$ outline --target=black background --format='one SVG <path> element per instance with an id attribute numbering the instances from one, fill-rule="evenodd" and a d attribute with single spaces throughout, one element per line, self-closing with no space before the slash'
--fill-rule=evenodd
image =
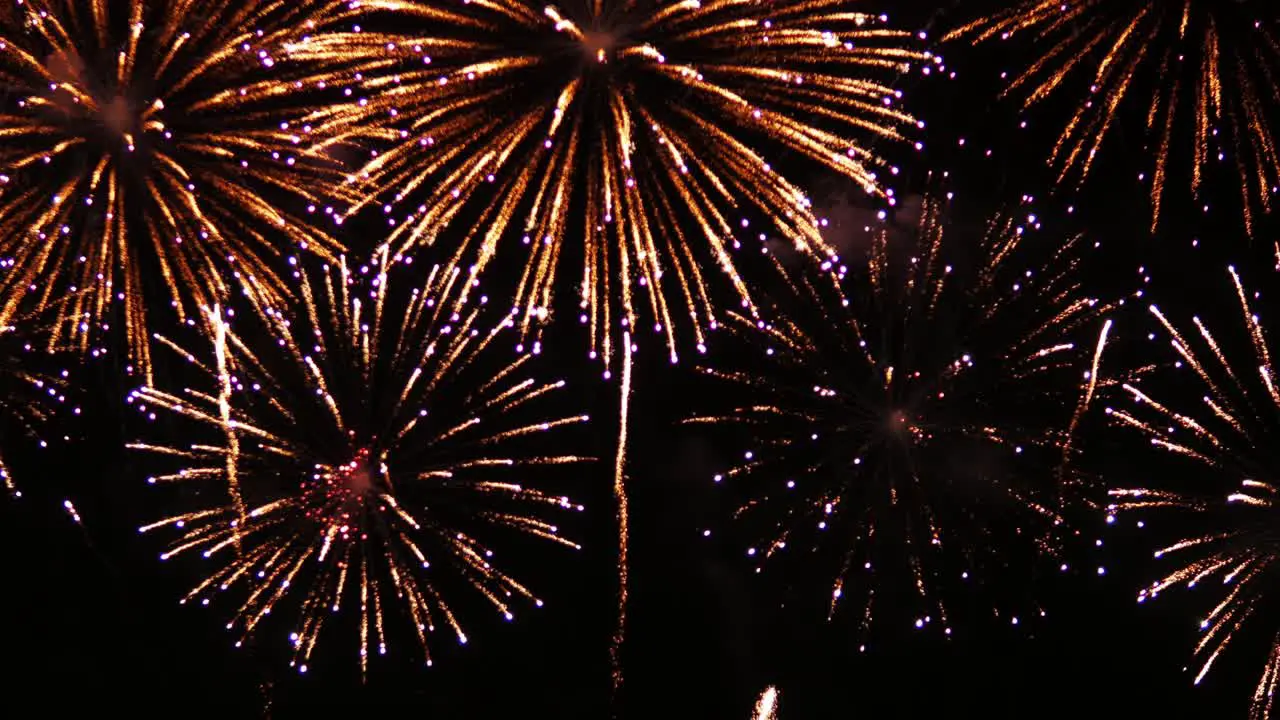
<path id="1" fill-rule="evenodd" d="M 586 546 L 582 553 L 548 552 L 519 574 L 538 588 L 548 607 L 524 611 L 509 625 L 477 603 L 466 620 L 472 643 L 458 649 L 443 641 L 432 669 L 401 656 L 374 659 L 367 684 L 356 677 L 354 640 L 332 637 L 327 651 L 349 658 L 301 678 L 290 671 L 280 647 L 233 648 L 217 610 L 178 606 L 190 576 L 155 560 L 160 547 L 134 530 L 160 513 L 123 444 L 137 426 L 120 401 L 129 386 L 110 357 L 77 371 L 85 414 L 67 426 L 77 440 L 41 451 L 20 448 L 10 458 L 26 496 L 0 504 L 0 653 L 0 714 L 13 717 L 105 711 L 136 717 L 319 717 L 403 714 L 439 718 L 532 717 L 601 718 L 611 711 L 607 645 L 613 616 L 614 558 L 609 461 L 583 471 L 576 495 L 590 510 L 565 527 Z M 631 418 L 632 595 L 623 692 L 612 708 L 625 717 L 746 718 L 765 684 L 782 688 L 781 717 L 1243 717 L 1262 662 L 1254 647 L 1229 654 L 1197 689 L 1189 671 L 1197 618 L 1211 600 L 1177 593 L 1141 607 L 1133 601 L 1138 586 L 1155 575 L 1149 557 L 1152 540 L 1133 528 L 1105 531 L 1101 515 L 1080 525 L 1082 535 L 1106 541 L 1074 562 L 1079 569 L 1041 587 L 1046 618 L 1019 626 L 961 627 L 952 639 L 909 631 L 862 654 L 844 626 L 778 609 L 775 591 L 786 579 L 753 575 L 743 559 L 709 477 L 725 458 L 695 431 L 673 424 L 686 410 L 671 400 L 701 391 L 688 363 L 671 369 L 657 339 L 641 338 Z M 1051 177 L 1040 162 L 1064 111 L 1052 104 L 1030 114 L 1024 131 L 1012 104 L 995 101 L 1001 53 L 956 48 L 944 54 L 958 78 L 903 78 L 908 107 L 928 121 L 925 152 L 904 157 L 900 194 L 922 185 L 926 169 L 953 171 L 955 187 L 1013 201 L 1032 193 L 1047 214 L 1077 206 L 1072 218 L 1104 243 L 1095 263 L 1098 284 L 1137 287 L 1144 268 L 1155 293 L 1212 317 L 1234 311 L 1207 298 L 1223 298 L 1227 261 L 1243 267 L 1248 284 L 1265 291 L 1273 280 L 1270 235 L 1247 241 L 1225 209 L 1221 223 L 1188 203 L 1174 204 L 1171 221 L 1153 238 L 1147 230 L 1147 200 L 1135 176 L 1145 165 L 1140 130 L 1121 126 L 1085 192 L 1050 199 Z M 617 390 L 583 359 L 585 340 L 570 322 L 548 338 L 548 363 L 573 382 L 573 400 L 595 417 L 593 452 L 607 458 L 612 450 Z M 1133 474 L 1151 471 L 1137 442 L 1097 442 L 1091 458 L 1114 484 L 1140 484 Z M 919 2 L 888 10 L 897 23 L 914 29 L 968 12 Z M 1120 319 L 1120 339 L 1145 335 L 1150 323 L 1138 311 Z M 72 525 L 61 505 L 73 498 L 85 523 Z M 1230 209 L 1233 189 L 1228 171 L 1218 178 Z M 703 527 L 717 528 L 710 541 L 700 536 Z"/>

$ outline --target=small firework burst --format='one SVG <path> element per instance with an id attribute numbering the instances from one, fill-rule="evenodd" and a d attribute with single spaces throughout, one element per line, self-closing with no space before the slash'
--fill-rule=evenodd
<path id="1" fill-rule="evenodd" d="M 1172 366 L 1191 380 L 1160 384 L 1155 367 L 1120 386 L 1129 402 L 1106 411 L 1117 424 L 1143 434 L 1152 446 L 1199 470 L 1185 480 L 1181 473 L 1152 473 L 1158 482 L 1147 487 L 1112 490 L 1111 522 L 1117 513 L 1142 511 L 1179 516 L 1169 528 L 1178 535 L 1155 553 L 1155 557 L 1172 568 L 1138 595 L 1141 603 L 1172 587 L 1206 585 L 1214 596 L 1208 613 L 1199 621 L 1202 635 L 1194 650 L 1200 662 L 1195 681 L 1199 684 L 1228 645 L 1245 633 L 1262 633 L 1270 648 L 1253 697 L 1251 717 L 1269 718 L 1280 673 L 1280 634 L 1267 624 L 1268 591 L 1276 577 L 1278 488 L 1276 447 L 1280 389 L 1264 326 L 1252 306 L 1261 296 L 1247 292 L 1235 268 L 1229 269 L 1243 322 L 1243 333 L 1216 334 L 1197 316 L 1188 325 L 1176 324 L 1155 304 L 1149 308 L 1172 346 Z"/>
<path id="2" fill-rule="evenodd" d="M 1110 322 L 1103 317 L 1111 305 L 1082 294 L 1076 278 L 1077 265 L 1092 242 L 1040 232 L 1036 216 L 1002 216 L 968 225 L 955 215 L 949 199 L 925 198 L 916 228 L 869 227 L 864 244 L 828 274 L 794 272 L 763 321 L 739 314 L 727 326 L 741 341 L 741 351 L 703 371 L 733 388 L 736 408 L 691 420 L 716 426 L 751 444 L 734 468 L 714 478 L 732 485 L 744 499 L 734 516 L 758 539 L 746 552 L 759 566 L 803 555 L 795 570 L 820 573 L 829 600 L 828 615 L 852 601 L 864 631 L 869 629 L 876 611 L 907 614 L 918 629 L 937 624 L 950 635 L 947 595 L 969 581 L 993 585 L 1033 556 L 1054 555 L 1070 531 L 1063 523 L 1063 507 L 1091 488 L 1071 465 L 1073 438 L 1083 409 L 1090 403 Z M 997 611 L 1007 622 L 1019 623 L 1017 615 Z"/>
<path id="3" fill-rule="evenodd" d="M 9 259 L 17 284 L 50 306 L 71 291 L 73 299 L 60 305 L 55 342 L 70 338 L 84 351 L 118 303 L 131 358 L 144 373 L 149 371 L 148 312 L 170 304 L 180 316 L 248 287 L 274 303 L 288 295 L 283 258 L 303 247 L 330 257 L 340 247 L 320 226 L 330 188 L 342 189 L 338 167 L 316 149 L 300 117 L 313 110 L 317 94 L 339 77 L 346 58 L 339 47 L 295 61 L 290 48 L 306 45 L 314 29 L 343 15 L 343 5 L 326 0 L 198 0 L 5 0 L 0 7 L 0 83 L 7 89 L 0 105 L 0 256 Z M 12 296 L 0 299 L 6 307 L 19 300 Z"/>
<path id="4" fill-rule="evenodd" d="M 239 598 L 228 628 L 247 639 L 270 613 L 288 603 L 300 612 L 291 640 L 296 666 L 305 673 L 323 628 L 342 610 L 357 614 L 362 677 L 371 651 L 385 653 L 392 639 L 384 624 L 402 617 L 413 628 L 429 664 L 428 635 L 441 624 L 466 643 L 453 596 L 469 586 L 509 620 L 519 599 L 542 605 L 532 591 L 497 566 L 487 536 L 537 537 L 575 548 L 544 515 L 555 509 L 582 509 L 565 498 L 528 486 L 549 468 L 586 460 L 548 450 L 542 434 L 586 421 L 586 416 L 556 415 L 554 397 L 564 382 L 540 382 L 529 375 L 532 353 L 509 362 L 494 359 L 495 347 L 514 323 L 510 316 L 488 328 L 480 300 L 458 311 L 450 296 L 465 279 L 437 267 L 423 286 L 408 292 L 389 280 L 385 254 L 357 272 L 343 263 L 320 272 L 298 272 L 301 301 L 289 312 L 271 308 L 239 318 L 226 308 L 208 311 L 208 350 L 186 350 L 161 338 L 199 373 L 201 384 L 176 392 L 144 386 L 129 401 L 151 417 L 163 412 L 191 426 L 178 442 L 143 441 L 131 447 L 170 459 L 178 466 L 150 480 L 187 489 L 176 502 L 194 497 L 199 504 L 141 529 L 178 533 L 161 558 L 201 554 L 212 567 L 183 602 Z"/>
<path id="5" fill-rule="evenodd" d="M 515 304 L 525 333 L 548 318 L 567 263 L 579 267 L 580 320 L 590 331 L 592 357 L 616 358 L 621 333 L 648 326 L 663 336 L 675 362 L 677 323 L 686 324 L 699 348 L 715 322 L 717 293 L 726 290 L 742 302 L 751 302 L 734 254 L 742 237 L 779 233 L 810 257 L 828 256 L 805 192 L 786 171 L 809 165 L 851 179 L 871 193 L 893 200 L 884 182 L 897 170 L 883 155 L 884 147 L 908 143 L 906 131 L 922 124 L 900 109 L 894 82 L 912 65 L 931 65 L 937 59 L 911 48 L 911 34 L 886 28 L 883 17 L 850 10 L 842 0 L 627 2 L 604 0 L 553 6 L 519 0 L 445 5 L 419 0 L 364 4 L 390 13 L 389 31 L 328 36 L 337 47 L 365 42 L 368 97 L 321 112 L 313 122 L 388 142 L 352 180 L 376 188 L 362 204 L 384 207 L 395 254 L 446 239 L 455 265 L 479 274 L 499 252 L 524 258 Z"/>
<path id="6" fill-rule="evenodd" d="M 977 43 L 996 40 L 1034 40 L 1033 60 L 1024 70 L 1012 72 L 1007 92 L 1024 95 L 1027 108 L 1057 94 L 1076 92 L 1083 94 L 1050 155 L 1050 163 L 1061 171 L 1060 181 L 1073 174 L 1084 182 L 1108 136 L 1117 140 L 1124 113 L 1144 118 L 1152 166 L 1140 178 L 1150 186 L 1152 232 L 1156 230 L 1173 185 L 1186 187 L 1199 198 L 1212 162 L 1228 162 L 1238 177 L 1242 217 L 1247 232 L 1254 234 L 1257 209 L 1269 213 L 1280 177 L 1280 152 L 1273 129 L 1277 126 L 1275 79 L 1280 70 L 1280 46 L 1273 4 L 1248 0 L 1084 0 L 1068 3 L 1057 0 L 1024 0 L 954 31 L 950 38 L 963 37 Z"/>

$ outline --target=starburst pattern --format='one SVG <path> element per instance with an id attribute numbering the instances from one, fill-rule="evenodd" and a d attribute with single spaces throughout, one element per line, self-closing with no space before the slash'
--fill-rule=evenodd
<path id="1" fill-rule="evenodd" d="M 895 104 L 900 94 L 891 84 L 913 63 L 931 65 L 930 55 L 910 49 L 911 35 L 883 27 L 883 18 L 851 10 L 838 0 L 631 2 L 596 0 L 559 7 L 514 0 L 452 4 L 419 0 L 378 0 L 362 6 L 387 12 L 399 32 L 329 37 L 341 47 L 362 40 L 370 48 L 365 99 L 326 111 L 312 121 L 387 141 L 353 181 L 376 188 L 363 204 L 384 206 L 395 254 L 431 244 L 445 244 L 455 266 L 480 274 L 500 252 L 524 258 L 515 305 L 526 333 L 549 316 L 564 263 L 579 263 L 580 322 L 589 327 L 593 357 L 614 358 L 621 333 L 648 324 L 664 336 L 673 362 L 677 356 L 676 323 L 686 319 L 699 348 L 714 325 L 718 274 L 741 302 L 751 302 L 734 253 L 742 237 L 778 233 L 814 258 L 829 256 L 805 192 L 786 171 L 807 165 L 850 178 L 871 193 L 890 196 L 883 183 L 894 169 L 881 153 L 881 145 L 905 143 L 904 129 L 920 124 Z"/>
<path id="2" fill-rule="evenodd" d="M 1198 316 L 1183 331 L 1155 304 L 1149 310 L 1168 337 L 1176 370 L 1192 379 L 1151 388 L 1158 380 L 1148 371 L 1121 385 L 1129 402 L 1106 411 L 1118 425 L 1139 431 L 1155 447 L 1200 470 L 1190 475 L 1173 472 L 1153 474 L 1154 483 L 1146 487 L 1113 490 L 1112 522 L 1118 512 L 1153 511 L 1159 517 L 1176 514 L 1180 522 L 1167 524 L 1179 536 L 1156 552 L 1155 557 L 1174 566 L 1139 594 L 1140 603 L 1171 587 L 1206 585 L 1214 596 L 1212 607 L 1200 621 L 1202 636 L 1194 649 L 1200 662 L 1195 681 L 1199 684 L 1228 645 L 1251 628 L 1262 633 L 1270 648 L 1253 697 L 1251 717 L 1269 718 L 1280 673 L 1280 634 L 1266 623 L 1267 592 L 1275 578 L 1277 499 L 1275 448 L 1280 391 L 1264 326 L 1251 305 L 1260 298 L 1247 292 L 1234 267 L 1230 271 L 1242 317 L 1244 333 L 1216 335 Z M 1181 394 L 1190 385 L 1192 395 Z"/>
<path id="3" fill-rule="evenodd" d="M 1034 62 L 1011 74 L 1007 92 L 1022 95 L 1028 108 L 1054 95 L 1078 92 L 1083 94 L 1053 149 L 1049 161 L 1061 171 L 1060 181 L 1074 174 L 1081 182 L 1088 177 L 1107 137 L 1117 142 L 1125 113 L 1144 118 L 1152 166 L 1140 177 L 1150 188 L 1152 232 L 1156 230 L 1173 185 L 1186 186 L 1198 198 L 1213 161 L 1231 162 L 1238 177 L 1243 222 L 1249 234 L 1254 234 L 1257 210 L 1270 211 L 1280 177 L 1280 157 L 1275 136 L 1280 45 L 1270 4 L 1237 0 L 1082 0 L 1068 3 L 1057 0 L 1025 0 L 954 31 L 950 38 L 964 37 L 979 43 L 997 39 L 1034 41 Z"/>
<path id="4" fill-rule="evenodd" d="M 272 303 L 287 295 L 282 259 L 302 247 L 329 256 L 340 247 L 317 222 L 328 211 L 323 198 L 342 190 L 337 166 L 316 149 L 299 117 L 314 109 L 316 95 L 340 74 L 347 57 L 339 46 L 295 61 L 289 47 L 306 45 L 313 30 L 344 15 L 344 5 L 327 0 L 123 0 L 8 0 L 0 9 L 0 83 L 7 89 L 0 110 L 0 257 L 11 259 L 13 275 L 47 306 L 72 291 L 75 298 L 59 307 L 58 342 L 69 336 L 82 350 L 90 347 L 93 330 L 112 321 L 111 307 L 119 303 L 131 358 L 142 371 L 150 371 L 147 315 L 162 303 L 172 305 L 180 318 L 243 287 L 253 287 Z"/>
<path id="5" fill-rule="evenodd" d="M 946 596 L 967 581 L 994 584 L 1024 558 L 1057 553 L 1070 532 L 1063 523 L 1064 507 L 1092 488 L 1071 466 L 1073 438 L 1083 409 L 1091 402 L 1110 322 L 1102 316 L 1112 305 L 1084 295 L 1075 278 L 1088 241 L 1041 232 L 1038 218 L 1002 216 L 973 225 L 957 217 L 949 199 L 926 199 L 915 230 L 890 226 L 870 227 L 858 253 L 828 274 L 796 273 L 762 321 L 738 314 L 728 326 L 741 341 L 740 350 L 704 372 L 730 385 L 733 410 L 694 418 L 751 445 L 731 470 L 716 476 L 745 498 L 735 515 L 753 541 L 746 554 L 761 566 L 793 557 L 796 571 L 819 574 L 827 588 L 831 616 L 845 603 L 854 602 L 863 631 L 869 630 L 877 607 L 893 616 L 905 612 L 918 629 L 935 623 L 951 634 Z M 996 611 L 1006 622 L 1019 623 L 1016 613 Z"/>
<path id="6" fill-rule="evenodd" d="M 295 665 L 305 672 L 323 628 L 342 611 L 354 612 L 359 624 L 359 657 L 363 676 L 371 648 L 382 654 L 392 642 L 387 622 L 406 618 L 431 663 L 427 637 L 441 623 L 467 642 L 454 604 L 467 586 L 511 620 L 517 599 L 542 604 L 528 587 L 498 568 L 487 537 L 538 537 L 575 548 L 543 514 L 554 508 L 579 508 L 566 498 L 526 485 L 558 466 L 586 460 L 547 448 L 542 433 L 583 422 L 587 417 L 554 414 L 554 395 L 564 382 L 541 382 L 528 375 L 534 354 L 508 362 L 493 358 L 514 321 L 508 316 L 489 329 L 480 301 L 455 313 L 451 295 L 462 281 L 456 272 L 435 268 L 422 289 L 392 288 L 385 255 L 356 272 L 344 263 L 321 272 L 300 272 L 301 303 L 289 312 L 268 308 L 241 318 L 215 308 L 208 313 L 210 349 L 187 351 L 164 339 L 204 380 L 177 393 L 151 386 L 136 391 L 129 401 L 153 418 L 158 410 L 187 422 L 178 442 L 143 441 L 132 447 L 171 459 L 178 466 L 152 478 L 151 482 L 171 486 L 197 505 L 141 529 L 177 534 L 162 559 L 201 554 L 212 568 L 183 601 L 208 603 L 221 595 L 240 598 L 228 628 L 248 638 L 270 612 L 290 602 L 301 616 L 291 637 Z"/>

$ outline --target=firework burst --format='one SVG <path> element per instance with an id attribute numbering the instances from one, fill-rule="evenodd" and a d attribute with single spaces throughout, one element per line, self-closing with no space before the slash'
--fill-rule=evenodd
<path id="1" fill-rule="evenodd" d="M 228 628 L 248 638 L 267 615 L 289 601 L 301 614 L 291 638 L 296 666 L 304 673 L 323 628 L 342 610 L 357 614 L 361 672 L 366 671 L 370 648 L 384 654 L 391 641 L 384 623 L 405 617 L 431 663 L 427 637 L 440 624 L 467 642 L 451 598 L 452 590 L 469 586 L 509 620 L 519 599 L 542 605 L 530 589 L 497 567 L 484 535 L 533 536 L 576 548 L 542 514 L 554 508 L 582 509 L 565 499 L 522 484 L 549 468 L 586 459 L 539 450 L 541 433 L 584 422 L 587 417 L 553 415 L 548 403 L 564 382 L 541 382 L 527 376 L 532 354 L 505 364 L 490 357 L 514 321 L 508 317 L 489 330 L 478 303 L 456 313 L 450 296 L 463 281 L 457 272 L 434 269 L 425 286 L 408 293 L 389 287 L 385 255 L 357 272 L 345 265 L 299 274 L 301 301 L 292 314 L 269 309 L 232 322 L 230 310 L 209 312 L 209 351 L 192 353 L 162 339 L 199 372 L 204 384 L 175 393 L 149 386 L 134 392 L 129 401 L 153 417 L 160 410 L 193 426 L 181 444 L 139 443 L 132 447 L 172 459 L 178 467 L 150 480 L 189 489 L 199 504 L 141 529 L 177 534 L 162 558 L 202 554 L 213 567 L 183 601 L 207 603 L 220 596 L 240 598 Z"/>
<path id="2" fill-rule="evenodd" d="M 1149 309 L 1171 341 L 1177 370 L 1193 374 L 1193 395 L 1180 396 L 1184 383 L 1161 389 L 1161 397 L 1151 396 L 1137 379 L 1122 385 L 1129 402 L 1106 412 L 1119 425 L 1139 431 L 1156 447 L 1200 468 L 1192 484 L 1180 486 L 1178 473 L 1159 473 L 1160 483 L 1151 487 L 1113 490 L 1112 512 L 1149 510 L 1180 515 L 1179 537 L 1154 554 L 1174 567 L 1138 595 L 1140 603 L 1171 587 L 1206 585 L 1215 596 L 1212 608 L 1199 623 L 1203 634 L 1195 649 L 1200 664 L 1195 680 L 1199 684 L 1227 646 L 1246 630 L 1266 624 L 1260 617 L 1269 601 L 1266 592 L 1276 577 L 1276 513 L 1279 506 L 1275 476 L 1276 413 L 1280 406 L 1277 377 L 1264 327 L 1250 305 L 1260 298 L 1247 292 L 1234 268 L 1229 270 L 1242 315 L 1244 333 L 1229 336 L 1217 335 L 1197 316 L 1184 333 L 1154 304 Z M 1280 633 L 1263 627 L 1270 649 L 1252 701 L 1252 717 L 1269 718 L 1280 670 Z M 1249 357 L 1242 364 L 1231 361 L 1238 350 Z M 1149 383 L 1150 372 L 1137 375 Z"/>
<path id="3" fill-rule="evenodd" d="M 950 38 L 964 37 L 976 42 L 1024 37 L 1034 41 L 1036 58 L 1026 69 L 1012 74 L 1007 92 L 1023 95 L 1027 108 L 1057 93 L 1086 92 L 1053 148 L 1049 162 L 1060 170 L 1060 181 L 1074 175 L 1082 182 L 1088 177 L 1106 138 L 1118 135 L 1123 113 L 1144 118 L 1152 165 L 1140 178 L 1150 187 L 1152 232 L 1156 231 L 1176 173 L 1186 169 L 1191 194 L 1199 197 L 1212 162 L 1229 162 L 1238 176 L 1243 222 L 1252 235 L 1258 209 L 1269 213 L 1280 177 L 1280 154 L 1276 142 L 1276 77 L 1280 70 L 1280 45 L 1270 4 L 1238 0 L 1171 0 L 1151 3 L 1145 0 L 1026 0 L 954 31 Z"/>
<path id="4" fill-rule="evenodd" d="M 275 1 L 187 0 L 9 0 L 0 9 L 0 82 L 7 88 L 0 111 L 0 257 L 11 259 L 13 275 L 47 306 L 71 289 L 75 299 L 60 306 L 59 341 L 68 336 L 84 351 L 96 326 L 108 324 L 111 305 L 119 303 L 131 358 L 145 373 L 149 371 L 147 310 L 166 302 L 182 317 L 197 307 L 215 303 L 234 289 L 252 287 L 272 303 L 287 295 L 282 259 L 300 247 L 328 256 L 339 247 L 316 222 L 327 211 L 320 192 L 343 185 L 336 166 L 312 148 L 307 129 L 298 119 L 346 61 L 340 48 L 308 53 L 306 63 L 291 58 L 289 44 L 306 45 L 308 32 L 341 16 L 342 6 L 326 0 Z"/>
<path id="5" fill-rule="evenodd" d="M 817 167 L 852 179 L 871 193 L 892 196 L 882 183 L 894 170 L 876 146 L 905 142 L 903 130 L 920 123 L 894 106 L 900 94 L 890 84 L 913 63 L 929 64 L 930 56 L 909 49 L 910 35 L 883 27 L 883 18 L 851 11 L 839 0 L 632 2 L 594 0 L 561 7 L 515 1 L 447 4 L 416 0 L 379 0 L 363 4 L 387 12 L 396 27 L 421 27 L 421 32 L 333 35 L 329 41 L 343 47 L 362 40 L 371 49 L 364 70 L 370 97 L 322 113 L 312 121 L 388 142 L 353 180 L 377 189 L 363 203 L 384 206 L 395 254 L 438 241 L 450 248 L 454 265 L 480 274 L 500 251 L 524 258 L 516 302 L 523 333 L 548 318 L 563 262 L 579 263 L 580 320 L 590 330 L 592 357 L 615 358 L 621 333 L 651 322 L 676 360 L 676 322 L 688 321 L 700 349 L 715 319 L 712 283 L 722 274 L 740 302 L 750 303 L 734 254 L 741 236 L 779 232 L 809 256 L 829 256 L 805 192 L 784 172 L 797 165 Z"/>
<path id="6" fill-rule="evenodd" d="M 966 581 L 994 583 L 1016 563 L 1007 538 L 1022 536 L 1029 554 L 1056 553 L 1066 531 L 1061 508 L 1089 488 L 1068 465 L 1080 412 L 1090 403 L 1110 322 L 1102 316 L 1111 306 L 1083 295 L 1074 276 L 1087 242 L 1079 237 L 1040 236 L 1037 217 L 1000 217 L 970 226 L 955 217 L 950 200 L 925 199 L 916 228 L 871 227 L 850 267 L 834 265 L 834 275 L 795 273 L 764 321 L 737 314 L 727 326 L 742 342 L 734 364 L 705 368 L 705 374 L 729 384 L 736 406 L 730 411 L 694 418 L 753 444 L 737 465 L 714 479 L 736 486 L 745 500 L 734 515 L 751 535 L 763 538 L 746 551 L 760 566 L 805 554 L 804 569 L 821 568 L 832 617 L 843 604 L 855 602 L 863 631 L 869 630 L 877 606 L 908 613 L 918 629 L 935 623 L 951 633 L 945 596 Z"/>

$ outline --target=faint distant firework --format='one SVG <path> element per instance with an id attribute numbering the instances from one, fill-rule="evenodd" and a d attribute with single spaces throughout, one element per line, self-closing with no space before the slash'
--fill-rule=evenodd
<path id="1" fill-rule="evenodd" d="M 20 498 L 22 494 L 3 457 L 15 435 L 26 435 L 43 447 L 48 442 L 41 438 L 40 429 L 51 419 L 58 406 L 67 403 L 67 371 L 50 372 L 51 359 L 45 351 L 41 333 L 49 330 L 47 320 L 37 313 L 0 310 L 0 438 L 4 439 L 0 447 L 0 483 L 11 496 Z M 0 274 L 0 289 L 5 289 L 8 278 Z M 0 271 L 7 271 L 8 265 L 0 261 Z"/>
<path id="2" fill-rule="evenodd" d="M 1165 202 L 1188 189 L 1208 207 L 1202 192 L 1212 162 L 1228 162 L 1238 177 L 1243 224 L 1251 236 L 1256 230 L 1257 211 L 1270 212 L 1280 180 L 1280 153 L 1276 140 L 1280 40 L 1273 3 L 1248 0 L 1079 0 L 1023 0 L 953 31 L 948 39 L 964 38 L 975 42 L 1025 39 L 1031 46 L 1027 67 L 1010 73 L 1007 93 L 1022 96 L 1026 108 L 1059 94 L 1080 97 L 1049 158 L 1063 181 L 1073 175 L 1086 181 L 1106 138 L 1116 145 L 1127 119 L 1143 119 L 1147 133 L 1145 148 L 1153 163 L 1139 178 L 1150 187 L 1152 233 L 1158 228 Z"/>
<path id="3" fill-rule="evenodd" d="M 734 407 L 689 421 L 712 424 L 737 448 L 750 444 L 733 468 L 714 477 L 743 501 L 734 514 L 745 534 L 760 538 L 745 551 L 760 566 L 790 558 L 793 572 L 826 586 L 829 618 L 845 603 L 855 602 L 864 634 L 879 612 L 906 616 L 919 629 L 935 623 L 951 634 L 947 596 L 967 581 L 992 586 L 1012 572 L 1023 577 L 1035 567 L 1036 556 L 1055 556 L 1072 532 L 1063 522 L 1070 504 L 1087 502 L 1092 483 L 1073 467 L 1073 439 L 1083 412 L 1093 400 L 1113 305 L 1090 297 L 1080 287 L 1077 270 L 1093 242 L 1041 231 L 1038 217 L 1001 215 L 969 225 L 957 215 L 949 196 L 925 197 L 917 226 L 901 232 L 891 226 L 869 227 L 861 247 L 826 274 L 795 272 L 760 320 L 741 314 L 727 325 L 741 343 L 730 345 L 704 373 L 728 384 L 725 401 Z M 1016 625 L 1019 616 L 996 609 L 997 615 Z"/>
<path id="4" fill-rule="evenodd" d="M 896 106 L 901 93 L 892 84 L 913 65 L 931 68 L 938 59 L 912 48 L 912 36 L 841 0 L 630 2 L 595 0 L 561 7 L 518 0 L 443 5 L 425 0 L 382 0 L 362 5 L 390 13 L 380 22 L 391 31 L 327 36 L 337 48 L 366 43 L 365 96 L 320 112 L 312 121 L 384 143 L 352 182 L 377 189 L 358 204 L 384 208 L 395 255 L 423 246 L 442 245 L 454 265 L 479 275 L 500 254 L 522 258 L 516 303 L 522 332 L 535 331 L 549 317 L 567 265 L 576 266 L 581 322 L 590 329 L 591 355 L 611 366 L 622 334 L 647 326 L 663 336 L 673 363 L 684 331 L 702 348 L 724 298 L 751 304 L 736 252 L 747 237 L 778 235 L 819 261 L 830 255 L 797 172 L 806 167 L 849 178 L 872 194 L 892 199 L 884 181 L 897 172 L 882 150 L 909 142 L 904 130 L 924 125 Z M 330 47 L 323 41 L 311 47 L 323 55 Z"/>
<path id="5" fill-rule="evenodd" d="M 546 516 L 554 508 L 581 510 L 566 498 L 534 487 L 552 468 L 588 459 L 563 453 L 564 440 L 543 440 L 543 433 L 586 422 L 586 415 L 562 415 L 555 397 L 564 383 L 537 381 L 530 373 L 535 355 L 501 360 L 514 320 L 499 313 L 496 325 L 485 325 L 482 297 L 458 311 L 452 297 L 466 280 L 457 272 L 436 267 L 421 287 L 405 288 L 383 254 L 366 267 L 338 265 L 297 273 L 300 301 L 288 310 L 268 307 L 242 317 L 223 307 L 207 312 L 208 347 L 188 350 L 163 337 L 158 340 L 186 359 L 201 381 L 178 392 L 147 386 L 131 394 L 130 402 L 155 420 L 158 412 L 170 418 L 147 432 L 151 439 L 131 445 L 174 466 L 149 482 L 174 486 L 172 504 L 189 506 L 141 529 L 175 534 L 162 559 L 199 554 L 211 569 L 182 602 L 222 600 L 236 605 L 227 628 L 248 639 L 271 612 L 289 607 L 299 617 L 290 637 L 296 667 L 305 673 L 323 628 L 343 611 L 355 615 L 362 677 L 372 650 L 384 654 L 393 640 L 387 623 L 406 619 L 431 665 L 428 636 L 442 623 L 464 644 L 468 640 L 454 606 L 466 595 L 483 598 L 510 621 L 517 599 L 542 604 L 533 591 L 497 566 L 490 539 L 514 541 L 535 537 L 576 548 Z"/>
<path id="6" fill-rule="evenodd" d="M 1251 717 L 1269 718 L 1280 673 L 1280 634 L 1267 614 L 1277 558 L 1277 443 L 1280 439 L 1280 390 L 1265 328 L 1252 307 L 1260 295 L 1247 292 L 1235 268 L 1229 268 L 1243 322 L 1242 333 L 1215 334 L 1199 316 L 1192 316 L 1190 326 L 1176 324 L 1155 304 L 1149 308 L 1171 344 L 1174 374 L 1163 383 L 1153 368 L 1121 386 L 1130 402 L 1106 411 L 1112 420 L 1147 437 L 1152 447 L 1174 454 L 1188 468 L 1183 472 L 1149 471 L 1150 486 L 1112 490 L 1111 523 L 1116 513 L 1151 510 L 1171 538 L 1154 556 L 1173 567 L 1138 595 L 1140 603 L 1173 586 L 1204 587 L 1213 605 L 1199 622 L 1202 635 L 1194 650 L 1200 664 L 1195 680 L 1198 685 L 1227 646 L 1243 634 L 1254 634 L 1269 647 L 1252 701 Z"/>
<path id="7" fill-rule="evenodd" d="M 319 219 L 334 211 L 323 198 L 342 195 L 341 172 L 315 145 L 300 117 L 314 110 L 327 85 L 341 79 L 348 57 L 339 46 L 296 60 L 291 49 L 309 44 L 312 31 L 348 13 L 345 4 L 326 0 L 4 0 L 0 7 L 0 192 L 0 252 L 24 292 L 50 308 L 70 291 L 75 298 L 59 305 L 56 340 L 89 349 L 93 334 L 119 317 L 132 361 L 145 373 L 150 370 L 148 315 L 169 304 L 180 319 L 234 291 L 251 288 L 273 303 L 288 295 L 284 258 L 303 248 L 330 258 L 341 246 L 320 228 Z M 20 298 L 0 297 L 6 309 Z"/>
<path id="8" fill-rule="evenodd" d="M 40 446 L 45 447 L 48 442 L 40 437 L 40 429 L 52 416 L 57 406 L 66 402 L 67 385 L 65 372 L 58 374 L 44 373 L 34 362 L 47 362 L 47 360 L 36 360 L 36 356 L 42 355 L 29 339 L 21 334 L 21 325 L 0 321 L 0 428 L 7 428 L 32 437 Z M 3 452 L 9 449 L 12 438 L 9 432 L 4 432 L 5 440 L 4 447 L 0 447 L 0 483 L 11 496 L 18 497 L 22 495 L 10 470 L 4 461 Z"/>

